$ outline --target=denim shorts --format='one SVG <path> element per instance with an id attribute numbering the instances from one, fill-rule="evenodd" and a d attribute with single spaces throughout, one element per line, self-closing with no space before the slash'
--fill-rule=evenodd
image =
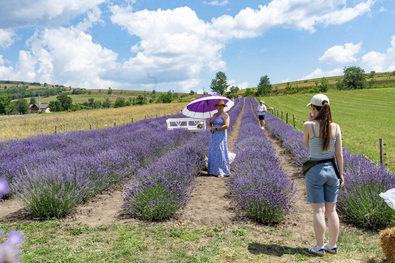
<path id="1" fill-rule="evenodd" d="M 306 185 L 307 201 L 311 203 L 322 203 L 326 202 L 335 203 L 337 202 L 337 197 L 339 189 L 340 181 L 337 177 L 334 169 L 330 161 L 326 163 L 320 163 L 314 166 L 306 173 L 305 178 Z"/>

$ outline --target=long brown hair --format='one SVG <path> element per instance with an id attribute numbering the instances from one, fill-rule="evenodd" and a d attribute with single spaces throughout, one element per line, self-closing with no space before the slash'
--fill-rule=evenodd
<path id="1" fill-rule="evenodd" d="M 329 150 L 330 146 L 331 135 L 330 132 L 330 124 L 332 123 L 332 119 L 330 107 L 327 101 L 325 99 L 323 102 L 323 106 L 318 106 L 314 105 L 318 112 L 317 116 L 313 120 L 318 120 L 320 124 L 320 134 L 322 138 L 323 142 L 322 147 L 322 151 Z"/>

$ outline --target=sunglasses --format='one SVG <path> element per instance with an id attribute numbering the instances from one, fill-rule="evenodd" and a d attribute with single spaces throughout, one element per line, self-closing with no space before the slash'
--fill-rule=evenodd
<path id="1" fill-rule="evenodd" d="M 223 104 L 218 104 L 215 106 L 221 106 L 225 107 L 227 105 Z"/>

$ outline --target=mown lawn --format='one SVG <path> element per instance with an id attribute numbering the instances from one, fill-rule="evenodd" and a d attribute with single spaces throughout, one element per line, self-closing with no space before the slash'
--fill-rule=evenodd
<path id="1" fill-rule="evenodd" d="M 384 160 L 392 171 L 395 171 L 395 138 L 394 134 L 395 126 L 395 88 L 381 88 L 379 89 L 373 89 L 346 91 L 331 91 L 326 94 L 330 100 L 332 114 L 333 120 L 341 126 L 344 145 L 351 149 L 353 154 L 364 154 L 374 161 L 379 161 L 380 156 L 379 145 L 379 138 L 382 138 L 385 144 L 384 149 L 385 156 Z M 310 108 L 306 106 L 314 94 L 296 94 L 285 96 L 272 96 L 262 97 L 268 107 L 274 107 L 277 115 L 278 109 L 280 119 L 283 111 L 283 120 L 286 121 L 286 113 L 289 113 L 289 122 L 293 127 L 293 114 L 295 117 L 297 129 L 302 130 L 303 122 L 306 121 Z"/>
<path id="2" fill-rule="evenodd" d="M 306 248 L 311 245 L 313 239 L 313 232 L 303 235 L 287 230 L 282 230 L 272 227 L 254 224 L 240 224 L 227 227 L 212 227 L 178 226 L 160 224 L 122 225 L 111 225 L 95 227 L 86 226 L 79 223 L 65 224 L 60 221 L 49 221 L 45 222 L 19 223 L 4 225 L 0 228 L 7 232 L 11 229 L 17 229 L 23 231 L 26 239 L 23 245 L 21 258 L 21 262 L 148 262 L 373 262 L 382 262 L 384 255 L 380 247 L 379 237 L 377 233 L 354 230 L 342 230 L 338 241 L 339 255 L 327 255 L 323 258 L 317 257 L 308 253 Z"/>

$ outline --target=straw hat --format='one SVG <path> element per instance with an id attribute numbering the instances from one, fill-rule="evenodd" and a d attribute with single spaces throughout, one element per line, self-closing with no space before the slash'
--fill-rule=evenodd
<path id="1" fill-rule="evenodd" d="M 221 104 L 225 106 L 223 107 L 227 107 L 227 106 L 224 101 L 225 100 L 219 99 L 218 98 L 217 103 L 214 103 L 213 106 L 216 107 L 217 107 L 218 104 Z"/>

